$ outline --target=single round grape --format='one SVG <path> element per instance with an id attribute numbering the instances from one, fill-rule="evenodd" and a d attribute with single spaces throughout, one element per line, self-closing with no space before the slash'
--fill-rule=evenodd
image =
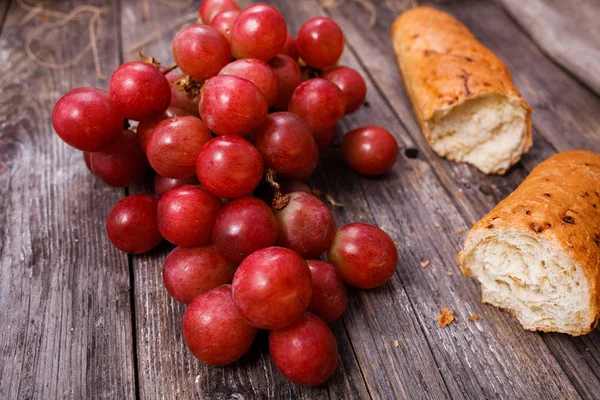
<path id="1" fill-rule="evenodd" d="M 219 75 L 231 75 L 240 77 L 248 80 L 254 84 L 261 92 L 265 97 L 269 106 L 273 105 L 277 99 L 277 95 L 278 91 L 277 86 L 277 79 L 271 67 L 265 62 L 259 59 L 248 58 L 234 61 L 225 66 L 219 73 Z"/>
<path id="2" fill-rule="evenodd" d="M 157 174 L 154 179 L 154 184 L 156 196 L 161 197 L 168 191 L 176 187 L 187 185 L 196 185 L 199 183 L 196 176 L 184 179 L 180 179 L 164 177 Z"/>
<path id="3" fill-rule="evenodd" d="M 294 91 L 288 105 L 288 111 L 299 115 L 306 123 L 312 132 L 322 132 L 332 127 L 343 117 L 345 108 L 345 101 L 342 91 L 333 83 L 327 80 L 320 78 L 314 78 L 301 83 Z"/>
<path id="4" fill-rule="evenodd" d="M 329 249 L 335 234 L 335 226 L 332 214 L 326 205 L 314 196 L 303 192 L 295 192 L 290 194 L 289 202 L 283 209 L 275 211 L 278 229 L 277 244 L 295 251 L 301 256 L 306 259 L 318 258 Z"/>
<path id="5" fill-rule="evenodd" d="M 173 40 L 172 47 L 173 56 L 176 63 L 180 69 L 184 74 L 189 75 L 198 80 L 203 81 L 214 76 L 230 61 L 231 55 L 227 39 L 217 30 L 211 26 L 194 24 L 184 28 L 177 34 Z"/>
<path id="6" fill-rule="evenodd" d="M 311 284 L 311 274 L 305 261 L 296 253 L 291 250 L 279 247 L 269 247 L 257 251 L 248 256 L 240 265 L 234 276 L 232 287 L 234 302 L 238 310 L 244 319 L 253 326 L 262 329 L 277 329 L 287 326 L 302 316 L 310 301 L 312 291 Z"/>
<path id="7" fill-rule="evenodd" d="M 285 43 L 283 47 L 279 53 L 284 54 L 288 56 L 297 62 L 299 57 L 298 51 L 296 45 L 296 41 L 294 37 L 290 34 L 288 32 L 287 37 Z"/>
<path id="8" fill-rule="evenodd" d="M 126 118 L 138 121 L 160 115 L 166 111 L 169 106 L 171 98 L 171 90 L 170 85 L 167 79 L 159 69 L 151 64 L 137 61 L 133 61 L 124 64 L 117 68 L 113 73 L 109 82 L 109 92 L 113 100 L 119 109 L 124 114 Z"/>
<path id="9" fill-rule="evenodd" d="M 60 99 L 54 107 L 52 114 L 52 124 L 59 137 L 69 145 L 82 151 L 90 152 L 99 151 L 114 142 L 122 133 L 125 118 L 107 92 L 98 89 L 85 87 L 71 90 Z"/>
<path id="10" fill-rule="evenodd" d="M 157 228 L 157 210 L 158 200 L 155 196 L 144 194 L 136 194 L 121 199 L 111 210 L 108 215 L 106 222 L 106 228 L 108 236 L 113 245 L 123 252 L 137 254 L 146 252 L 157 246 L 162 241 L 162 237 Z"/>
<path id="11" fill-rule="evenodd" d="M 298 179 L 296 180 L 304 181 L 310 178 L 316 169 L 318 165 L 320 155 L 319 150 L 317 146 L 313 147 L 313 151 L 308 163 L 300 170 L 294 173 L 288 175 L 289 178 Z"/>
<path id="12" fill-rule="evenodd" d="M 168 255 L 164 263 L 162 276 L 166 289 L 173 298 L 179 302 L 189 304 L 200 294 L 224 284 L 230 284 L 236 269 L 236 265 L 226 259 L 212 246 L 189 248 L 177 247 Z"/>
<path id="13" fill-rule="evenodd" d="M 210 24 L 213 27 L 223 34 L 229 42 L 231 38 L 231 33 L 234 24 L 237 17 L 241 12 L 237 10 L 231 10 L 229 11 L 224 11 L 217 14 Z"/>
<path id="14" fill-rule="evenodd" d="M 217 17 L 219 13 L 230 11 L 239 11 L 240 9 L 234 0 L 203 0 L 199 10 L 199 14 L 204 24 L 212 24 L 213 20 Z"/>
<path id="15" fill-rule="evenodd" d="M 263 161 L 259 152 L 249 141 L 237 136 L 219 136 L 206 143 L 202 148 L 197 158 L 196 165 L 196 172 L 201 184 L 213 195 L 223 198 L 237 198 L 250 195 L 262 178 L 263 172 Z"/>
<path id="16" fill-rule="evenodd" d="M 306 260 L 311 272 L 312 286 L 312 295 L 310 304 L 307 310 L 321 318 L 327 323 L 331 323 L 336 320 L 342 315 L 346 308 L 348 300 L 346 288 L 341 277 L 332 264 L 319 260 Z"/>
<path id="17" fill-rule="evenodd" d="M 289 326 L 269 332 L 269 352 L 277 369 L 288 379 L 297 385 L 310 386 L 316 386 L 322 384 L 334 374 L 338 363 L 338 347 L 335 337 L 324 321 L 310 313 L 304 313 L 302 317 Z"/>
<path id="18" fill-rule="evenodd" d="M 165 239 L 176 245 L 186 247 L 195 247 L 209 244 L 212 239 L 212 230 L 218 214 L 223 207 L 222 199 L 212 195 L 201 187 L 186 185 L 169 190 L 160 198 L 158 206 L 158 228 Z"/>
<path id="19" fill-rule="evenodd" d="M 156 116 L 139 122 L 136 132 L 137 134 L 140 147 L 144 153 L 146 153 L 149 140 L 152 133 L 155 127 L 161 122 L 165 120 L 173 118 L 177 116 L 183 116 L 192 115 L 192 114 L 184 110 L 176 108 L 170 108 L 159 116 Z M 197 113 L 197 104 L 196 106 L 196 115 Z"/>
<path id="20" fill-rule="evenodd" d="M 180 79 L 183 75 L 181 72 L 174 70 L 165 75 L 170 85 L 171 93 L 171 99 L 169 109 L 179 109 L 185 111 L 189 115 L 199 116 L 198 105 L 199 100 L 198 97 L 179 89 L 176 84 L 176 81 Z"/>
<path id="21" fill-rule="evenodd" d="M 277 237 L 277 224 L 270 207 L 262 201 L 253 197 L 246 197 L 229 202 L 218 215 L 213 231 L 213 241 L 216 248 L 228 259 L 239 264 L 248 256 L 255 251 L 275 245 Z"/>
<path id="22" fill-rule="evenodd" d="M 287 35 L 287 26 L 283 15 L 274 7 L 264 4 L 257 4 L 247 8 L 240 13 L 233 26 L 231 37 L 231 52 L 235 59 L 250 58 L 256 58 L 267 61 L 274 57 L 283 47 L 285 43 Z"/>
<path id="23" fill-rule="evenodd" d="M 204 123 L 198 118 L 191 116 L 185 116 L 181 117 L 175 117 L 162 121 L 156 126 L 151 135 L 147 147 L 147 156 L 151 166 L 159 174 L 166 177 L 183 179 L 191 177 L 195 175 L 196 160 L 204 144 L 211 140 L 211 133 Z"/>
<path id="24" fill-rule="evenodd" d="M 334 21 L 326 17 L 314 17 L 305 22 L 299 30 L 296 40 L 296 44 L 300 57 L 305 61 L 307 65 L 317 68 L 325 68 L 335 64 L 342 54 L 344 47 L 344 37 L 341 29 Z"/>
<path id="25" fill-rule="evenodd" d="M 349 132 L 342 137 L 342 153 L 344 161 L 356 172 L 363 175 L 371 176 L 380 175 L 391 169 L 395 162 L 398 154 L 398 146 L 396 141 L 390 132 L 381 127 L 372 125 L 358 128 Z"/>
<path id="26" fill-rule="evenodd" d="M 144 174 L 148 169 L 148 162 L 140 147 L 136 134 L 129 130 L 122 130 L 122 135 L 113 143 L 101 151 L 90 153 L 90 163 L 92 172 L 108 185 L 116 187 L 124 187 L 133 183 L 142 178 Z"/>
<path id="27" fill-rule="evenodd" d="M 304 168 L 311 162 L 313 154 L 316 148 L 316 144 L 311 132 L 301 118 L 294 114 L 287 112 L 276 112 L 268 115 L 265 121 L 255 133 L 255 144 L 264 161 L 265 165 L 279 173 L 291 175 L 300 171 Z"/>
<path id="28" fill-rule="evenodd" d="M 336 125 L 333 126 L 322 131 L 317 132 L 313 132 L 313 135 L 319 149 L 320 150 L 325 150 L 330 148 L 333 144 L 337 136 L 337 132 Z"/>
<path id="29" fill-rule="evenodd" d="M 219 366 L 231 363 L 242 357 L 250 348 L 257 334 L 257 330 L 248 324 L 240 315 L 233 303 L 230 285 L 223 285 L 199 295 L 189 306 L 186 310 L 183 318 L 182 327 L 183 336 L 187 346 L 197 359 L 209 365 Z"/>
<path id="30" fill-rule="evenodd" d="M 357 110 L 365 101 L 367 88 L 364 80 L 360 74 L 354 69 L 344 66 L 338 66 L 326 70 L 320 77 L 330 81 L 337 85 L 342 90 L 345 100 L 345 114 L 350 114 Z"/>
<path id="31" fill-rule="evenodd" d="M 202 88 L 199 108 L 202 119 L 213 132 L 219 135 L 238 135 L 243 136 L 252 132 L 264 122 L 268 112 L 268 104 L 263 94 L 253 83 L 246 79 L 235 76 L 221 75 L 209 79 Z"/>
<path id="32" fill-rule="evenodd" d="M 277 54 L 269 63 L 275 74 L 277 81 L 277 99 L 274 105 L 275 109 L 283 111 L 287 110 L 289 101 L 296 87 L 302 83 L 302 72 L 297 62 L 287 55 L 281 54 Z"/>
<path id="33" fill-rule="evenodd" d="M 335 266 L 345 282 L 358 288 L 367 289 L 377 287 L 388 281 L 395 272 L 398 260 L 398 253 L 394 243 L 390 237 L 380 229 L 374 226 L 362 223 L 351 223 L 339 229 L 328 252 L 328 261 Z"/>

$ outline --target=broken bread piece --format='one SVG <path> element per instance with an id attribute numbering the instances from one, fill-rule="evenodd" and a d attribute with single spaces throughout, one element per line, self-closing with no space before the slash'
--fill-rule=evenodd
<path id="1" fill-rule="evenodd" d="M 589 151 L 568 151 L 554 155 L 536 167 L 517 189 L 478 222 L 468 233 L 463 249 L 458 256 L 458 262 L 464 274 L 475 278 L 481 283 L 482 301 L 512 312 L 525 329 L 566 333 L 577 336 L 589 333 L 597 325 L 600 314 L 600 155 Z"/>
<path id="2" fill-rule="evenodd" d="M 467 28 L 449 14 L 429 7 L 418 7 L 402 13 L 392 25 L 392 41 L 402 77 L 424 136 L 437 154 L 450 160 L 472 164 L 486 174 L 504 174 L 532 145 L 530 107 L 515 88 L 510 74 L 503 62 L 477 40 Z"/>

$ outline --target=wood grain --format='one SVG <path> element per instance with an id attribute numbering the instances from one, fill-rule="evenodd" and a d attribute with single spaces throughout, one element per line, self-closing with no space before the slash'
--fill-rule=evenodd
<path id="1" fill-rule="evenodd" d="M 435 175 L 424 160 L 414 160 L 420 164 L 419 172 L 412 170 L 389 179 L 378 180 L 370 185 L 366 179 L 364 193 L 354 191 L 373 211 L 374 221 L 389 232 L 413 254 L 399 264 L 400 272 L 404 268 L 417 284 L 403 283 L 419 318 L 444 378 L 446 385 L 454 396 L 491 396 L 499 390 L 506 390 L 504 396 L 513 396 L 532 390 L 533 386 L 539 390 L 557 380 L 563 383 L 564 396 L 577 398 L 577 394 L 554 358 L 539 336 L 511 327 L 512 318 L 494 310 L 486 320 L 485 327 L 461 326 L 462 338 L 450 337 L 449 330 L 437 329 L 435 318 L 441 306 L 451 305 L 455 311 L 468 315 L 479 302 L 479 289 L 471 282 L 449 277 L 446 273 L 449 269 L 427 268 L 427 274 L 419 265 L 420 257 L 426 257 L 436 265 L 454 266 L 454 255 L 461 246 L 461 238 L 455 231 L 465 223 L 454 207 L 447 193 L 437 180 Z M 367 23 L 350 19 L 349 14 L 354 18 L 368 19 L 358 4 L 348 2 L 331 12 L 344 30 L 349 49 L 342 63 L 357 66 L 348 59 L 354 45 L 360 44 L 361 62 L 367 60 L 380 75 L 390 76 L 383 59 L 390 53 L 381 50 L 389 39 L 389 34 L 385 28 L 385 37 L 374 34 L 368 29 L 356 29 Z M 302 7 L 294 7 L 293 16 L 301 20 L 314 15 L 319 4 L 315 2 L 302 2 Z M 372 105 L 368 110 L 369 122 L 385 123 L 391 119 L 385 115 L 379 115 L 385 104 Z M 507 389 L 501 382 L 509 376 L 514 380 L 519 369 L 525 369 L 532 375 Z M 494 373 L 489 376 L 480 377 L 486 367 L 474 367 L 473 363 L 482 362 L 471 358 L 478 353 L 485 363 L 495 363 Z M 406 146 L 411 146 L 412 138 L 405 138 L 397 125 L 392 130 Z M 331 176 L 343 176 L 343 169 L 339 167 Z M 338 195 L 343 199 L 351 190 L 347 188 Z M 397 76 L 395 62 L 386 61 L 394 68 L 393 76 Z M 333 190 L 342 190 L 339 178 Z M 440 231 L 436 234 L 434 225 L 439 223 Z M 340 165 L 339 157 L 330 167 Z M 507 374 L 505 378 L 499 377 L 499 370 Z M 469 347 L 471 351 L 463 352 L 461 346 Z M 285 10 L 284 2 L 276 3 Z M 432 300 L 426 293 L 435 293 Z M 384 22 L 382 26 L 389 27 L 391 23 Z M 375 79 L 381 91 L 383 85 Z M 479 372 L 472 375 L 471 368 Z M 456 347 L 456 341 L 463 344 Z M 500 348 L 503 354 L 497 354 Z M 394 18 L 388 13 L 387 18 Z"/>
<path id="2" fill-rule="evenodd" d="M 71 88 L 84 85 L 105 87 L 106 83 L 95 77 L 91 55 L 74 67 L 58 72 L 37 67 L 24 53 L 24 37 L 43 22 L 39 15 L 24 21 L 26 13 L 13 1 L 3 27 L 0 43 L 0 187 L 2 210 L 0 214 L 0 321 L 0 399 L 111 398 L 127 399 L 135 396 L 128 266 L 126 255 L 118 253 L 107 241 L 104 230 L 104 221 L 109 209 L 122 195 L 122 190 L 108 188 L 89 174 L 78 151 L 67 146 L 54 134 L 50 121 L 52 107 L 59 97 Z M 88 44 L 88 38 L 76 32 L 87 32 L 85 21 L 71 23 L 66 29 L 45 32 L 32 46 L 42 58 L 53 60 L 66 60 Z M 106 71 L 119 63 L 116 38 L 110 34 L 99 39 L 100 64 Z M 106 31 L 116 31 L 116 2 L 90 1 L 86 4 L 109 5 L 111 10 L 102 17 Z M 64 12 L 84 1 L 46 5 Z"/>
<path id="3" fill-rule="evenodd" d="M 369 72 L 378 83 L 381 90 L 430 162 L 455 203 L 470 225 L 515 188 L 533 167 L 553 153 L 564 144 L 564 138 L 574 139 L 576 149 L 583 141 L 587 148 L 597 149 L 594 144 L 600 137 L 595 123 L 582 125 L 590 138 L 589 142 L 584 141 L 579 131 L 568 130 L 572 134 L 564 135 L 551 145 L 538 132 L 537 122 L 538 110 L 534 114 L 534 147 L 524 159 L 504 177 L 487 177 L 469 167 L 444 161 L 435 155 L 425 142 L 415 121 L 399 75 L 395 70 L 393 51 L 373 51 L 376 42 L 390 49 L 388 26 L 402 10 L 398 3 L 386 2 L 378 7 L 378 24 L 376 28 L 356 34 L 354 30 L 346 31 L 346 26 L 358 26 L 365 23 L 367 17 L 360 13 L 360 5 L 350 5 L 331 10 L 332 16 L 340 18 L 349 43 L 361 52 L 361 59 Z M 500 10 L 486 2 L 467 2 L 443 3 L 445 9 L 460 18 L 461 12 L 471 12 L 468 25 L 478 38 L 487 33 L 489 40 L 483 42 L 505 59 L 523 59 L 530 46 L 523 48 L 508 43 L 500 50 L 494 46 L 505 38 L 511 42 L 524 40 L 522 34 Z M 578 344 L 580 339 L 559 335 L 541 335 L 555 355 L 561 354 L 560 363 L 580 391 L 590 396 L 597 391 L 599 367 L 595 363 L 597 355 L 591 355 L 595 348 Z M 550 63 L 549 69 L 555 82 L 565 81 L 573 89 L 562 96 L 552 93 L 547 95 L 554 107 L 571 112 L 570 120 L 585 121 L 591 119 L 586 108 L 571 107 L 570 103 L 582 97 L 595 104 L 599 101 L 577 82 Z M 533 71 L 531 66 L 541 64 L 545 67 L 548 61 L 538 52 L 541 58 L 519 68 L 509 66 L 514 75 L 541 74 Z M 559 117 L 545 112 L 539 120 L 545 125 L 560 125 Z M 524 95 L 533 92 L 553 90 L 544 85 L 532 89 L 530 85 Z M 519 47 L 519 54 L 504 55 L 501 50 L 512 51 Z M 582 354 L 581 348 L 591 349 Z M 487 16 L 484 20 L 480 19 L 481 14 Z M 591 387 L 584 391 L 586 385 Z"/>

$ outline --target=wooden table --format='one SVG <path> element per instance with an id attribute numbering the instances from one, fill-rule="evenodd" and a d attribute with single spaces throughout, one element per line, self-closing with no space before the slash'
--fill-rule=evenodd
<path id="1" fill-rule="evenodd" d="M 111 398 L 204 398 L 209 399 L 296 398 L 475 398 L 598 398 L 600 394 L 600 331 L 582 337 L 526 332 L 509 313 L 481 304 L 479 284 L 461 275 L 454 259 L 462 244 L 465 230 L 517 186 L 533 167 L 556 151 L 578 148 L 600 151 L 600 98 L 547 58 L 500 6 L 488 1 L 450 1 L 435 5 L 454 14 L 507 63 L 518 87 L 534 109 L 534 148 L 504 177 L 484 176 L 471 167 L 450 163 L 436 156 L 421 135 L 398 73 L 389 38 L 390 23 L 410 2 L 387 0 L 374 1 L 378 24 L 370 29 L 368 14 L 359 2 L 349 0 L 341 7 L 324 10 L 316 0 L 270 1 L 283 11 L 293 34 L 308 17 L 328 14 L 343 27 L 347 43 L 342 62 L 360 71 L 368 83 L 368 103 L 339 123 L 340 133 L 365 124 L 379 124 L 393 132 L 402 150 L 393 171 L 380 179 L 361 178 L 343 165 L 338 149 L 326 152 L 310 185 L 328 192 L 345 206 L 334 210 L 337 226 L 356 220 L 377 224 L 397 241 L 400 257 L 397 273 L 387 285 L 370 291 L 349 289 L 350 303 L 342 319 L 333 325 L 341 356 L 338 371 L 327 384 L 314 388 L 295 387 L 278 373 L 269 358 L 265 333 L 261 333 L 250 353 L 232 366 L 210 369 L 194 359 L 184 346 L 179 325 L 185 308 L 170 298 L 162 284 L 161 267 L 170 246 L 164 245 L 147 255 L 130 257 L 117 251 L 107 242 L 103 221 L 111 206 L 126 194 L 150 189 L 149 185 L 120 189 L 109 188 L 87 172 L 80 153 L 61 142 L 49 123 L 53 105 L 67 90 L 79 86 L 107 87 L 107 81 L 97 78 L 91 51 L 76 65 L 57 71 L 34 64 L 25 52 L 25 40 L 54 16 L 46 12 L 24 11 L 22 1 L 1 0 L 0 7 L 0 247 L 0 399 Z M 83 3 L 106 7 L 97 44 L 100 71 L 107 76 L 121 63 L 136 57 L 130 47 L 153 31 L 169 30 L 143 47 L 144 52 L 170 64 L 170 41 L 187 13 L 196 11 L 199 4 L 177 9 L 156 0 L 149 1 L 149 21 L 144 21 L 143 1 L 132 0 L 46 2 L 46 8 L 66 12 Z M 69 60 L 89 44 L 88 18 L 39 34 L 30 47 L 45 61 Z M 443 306 L 455 311 L 456 321 L 443 330 L 435 320 Z M 425 259 L 431 261 L 427 269 L 420 266 Z"/>

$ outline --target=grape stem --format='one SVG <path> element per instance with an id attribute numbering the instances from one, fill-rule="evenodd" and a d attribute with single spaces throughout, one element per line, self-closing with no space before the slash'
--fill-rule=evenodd
<path id="1" fill-rule="evenodd" d="M 290 200 L 290 194 L 282 194 L 280 186 L 276 180 L 276 172 L 272 169 L 268 169 L 265 177 L 266 181 L 270 184 L 274 191 L 274 195 L 272 203 L 272 207 L 277 210 L 281 210 L 286 207 Z"/>
<path id="2" fill-rule="evenodd" d="M 178 67 L 176 63 L 174 63 L 168 67 L 164 70 L 163 69 L 163 74 L 166 75 L 170 72 L 174 70 Z"/>
<path id="3" fill-rule="evenodd" d="M 195 79 L 188 75 L 182 75 L 176 82 L 175 80 L 175 85 L 178 90 L 185 92 L 194 96 L 199 96 L 203 83 L 200 81 Z"/>

